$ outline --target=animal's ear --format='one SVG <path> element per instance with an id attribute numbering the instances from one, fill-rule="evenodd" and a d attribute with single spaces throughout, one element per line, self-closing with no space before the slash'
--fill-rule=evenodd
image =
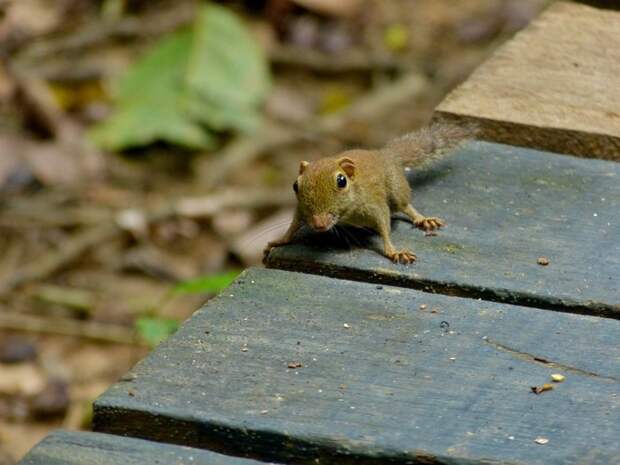
<path id="1" fill-rule="evenodd" d="M 299 173 L 300 175 L 303 174 L 303 173 L 309 164 L 309 162 L 305 161 L 301 161 L 300 164 L 299 169 Z"/>
<path id="2" fill-rule="evenodd" d="M 342 158 L 337 161 L 339 165 L 347 175 L 349 178 L 353 178 L 355 173 L 355 166 L 354 162 L 351 158 L 345 157 Z"/>

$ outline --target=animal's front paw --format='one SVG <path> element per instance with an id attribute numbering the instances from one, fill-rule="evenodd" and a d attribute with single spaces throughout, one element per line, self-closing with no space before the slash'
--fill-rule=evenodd
<path id="1" fill-rule="evenodd" d="M 387 256 L 395 263 L 409 264 L 416 261 L 416 254 L 409 250 L 404 249 L 406 250 L 396 251 Z"/>
<path id="2" fill-rule="evenodd" d="M 418 228 L 423 230 L 427 232 L 433 231 L 440 228 L 445 225 L 445 222 L 439 218 L 435 217 L 425 217 L 413 223 Z"/>

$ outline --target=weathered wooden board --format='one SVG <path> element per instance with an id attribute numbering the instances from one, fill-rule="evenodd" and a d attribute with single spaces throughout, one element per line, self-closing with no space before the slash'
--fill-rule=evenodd
<path id="1" fill-rule="evenodd" d="M 57 431 L 44 439 L 23 458 L 19 465 L 178 465 L 266 465 L 265 463 L 247 459 L 237 458 L 198 449 L 158 443 L 131 438 L 95 433 Z"/>
<path id="2" fill-rule="evenodd" d="M 453 156 L 411 178 L 414 194 L 413 203 L 423 214 L 437 216 L 447 220 L 447 226 L 434 237 L 426 237 L 407 222 L 398 220 L 393 222 L 393 241 L 396 247 L 409 247 L 417 253 L 419 261 L 409 266 L 394 264 L 378 253 L 382 244 L 377 236 L 348 238 L 353 248 L 338 243 L 336 234 L 310 235 L 306 244 L 281 247 L 271 253 L 268 266 L 373 282 L 380 282 L 453 294 L 567 311 L 620 317 L 620 165 L 613 162 L 580 159 L 491 143 L 473 142 Z M 550 265 L 542 266 L 536 262 L 541 255 L 550 259 Z M 356 241 L 367 241 L 364 247 L 357 246 Z"/>
<path id="3" fill-rule="evenodd" d="M 164 343 L 94 403 L 95 430 L 295 463 L 416 464 L 620 464 L 620 321 L 425 293 L 419 291 L 275 270 L 253 269 L 243 273 L 236 283 L 198 312 L 168 341 Z M 550 392 L 535 396 L 529 387 L 547 382 L 552 373 L 563 373 L 567 379 Z M 546 446 L 535 443 L 537 437 L 550 439 Z"/>
<path id="4" fill-rule="evenodd" d="M 482 137 L 488 140 L 558 152 L 620 161 L 620 45 L 620 13 L 572 3 L 556 2 L 527 28 L 502 47 L 439 105 L 436 111 L 436 118 L 461 122 L 477 121 L 482 130 Z"/>

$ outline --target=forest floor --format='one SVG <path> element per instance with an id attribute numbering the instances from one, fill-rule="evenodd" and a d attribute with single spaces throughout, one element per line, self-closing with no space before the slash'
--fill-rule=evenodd
<path id="1" fill-rule="evenodd" d="M 220 273 L 260 264 L 262 247 L 286 228 L 295 199 L 291 187 L 299 163 L 355 146 L 374 147 L 426 123 L 443 96 L 463 79 L 499 45 L 529 22 L 548 0 L 377 0 L 331 2 L 351 11 L 316 11 L 324 1 L 225 1 L 246 23 L 270 59 L 272 86 L 261 111 L 262 129 L 251 135 L 219 133 L 216 147 L 209 150 L 186 150 L 163 142 L 119 153 L 99 150 L 87 141 L 87 129 L 108 115 L 113 107 L 109 86 L 157 39 L 193 21 L 200 2 L 192 0 L 0 0 L 0 283 L 0 465 L 12 464 L 53 428 L 88 429 L 92 401 L 198 307 L 232 275 Z M 205 288 L 190 280 L 204 276 L 216 279 Z"/>

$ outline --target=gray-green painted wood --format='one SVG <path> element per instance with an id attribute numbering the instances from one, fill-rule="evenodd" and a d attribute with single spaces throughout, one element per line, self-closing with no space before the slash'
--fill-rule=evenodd
<path id="1" fill-rule="evenodd" d="M 620 321 L 420 292 L 413 290 L 275 270 L 252 269 L 195 315 L 176 333 L 94 403 L 94 426 L 98 430 L 294 463 L 337 463 L 374 464 L 483 464 L 608 465 L 620 462 Z M 546 383 L 552 373 L 564 373 L 567 381 L 538 396 L 529 387 Z M 550 439 L 546 446 L 535 443 L 538 436 Z M 288 368 L 290 362 L 303 364 L 302 368 Z"/>
<path id="2" fill-rule="evenodd" d="M 492 143 L 474 142 L 436 165 L 411 177 L 414 194 L 413 205 L 425 215 L 442 217 L 449 224 L 434 237 L 428 237 L 405 221 L 394 220 L 393 241 L 397 248 L 408 247 L 418 254 L 418 262 L 408 266 L 394 264 L 375 251 L 381 249 L 379 237 L 356 234 L 347 240 L 353 244 L 359 241 L 374 249 L 342 246 L 335 235 L 311 236 L 306 244 L 277 248 L 270 256 L 269 266 L 370 282 L 380 282 L 452 294 L 581 313 L 620 317 L 620 163 L 581 159 Z M 536 263 L 541 255 L 550 259 L 548 267 Z"/>
<path id="3" fill-rule="evenodd" d="M 57 431 L 48 436 L 31 450 L 17 465 L 169 465 L 266 465 L 265 463 L 252 460 L 237 458 L 197 449 L 153 442 L 136 439 L 97 433 Z"/>

